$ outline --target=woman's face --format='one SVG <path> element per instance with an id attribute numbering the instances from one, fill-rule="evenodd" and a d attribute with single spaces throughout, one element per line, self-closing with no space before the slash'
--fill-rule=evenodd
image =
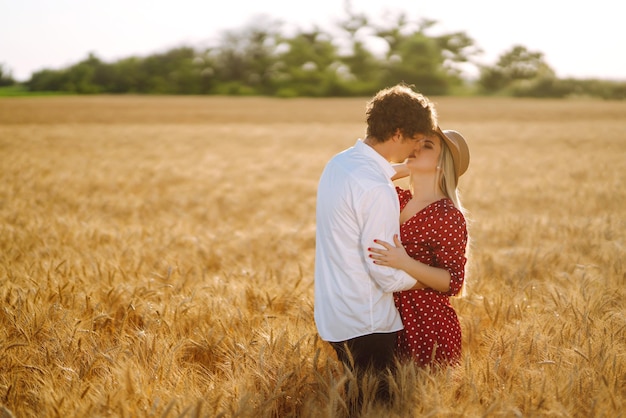
<path id="1" fill-rule="evenodd" d="M 406 161 L 407 166 L 411 172 L 428 173 L 434 173 L 437 171 L 437 167 L 442 150 L 441 145 L 441 140 L 438 135 L 434 135 L 425 138 L 420 142 L 420 146 L 416 147 L 415 154 Z"/>

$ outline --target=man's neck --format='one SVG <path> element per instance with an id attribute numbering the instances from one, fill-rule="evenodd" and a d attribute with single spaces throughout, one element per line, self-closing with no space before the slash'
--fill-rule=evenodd
<path id="1" fill-rule="evenodd" d="M 373 149 L 389 162 L 393 164 L 391 151 L 389 145 L 391 141 L 381 142 L 377 141 L 368 136 L 363 141 L 363 143 L 369 146 Z"/>

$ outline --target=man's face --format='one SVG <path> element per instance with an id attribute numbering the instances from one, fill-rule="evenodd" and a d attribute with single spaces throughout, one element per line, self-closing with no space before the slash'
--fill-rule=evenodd
<path id="1" fill-rule="evenodd" d="M 422 134 L 418 134 L 413 137 L 408 137 L 401 135 L 400 139 L 396 144 L 396 161 L 393 162 L 404 162 L 409 156 L 414 156 L 416 151 L 420 148 L 422 140 L 426 138 L 426 136 Z"/>
<path id="2" fill-rule="evenodd" d="M 441 140 L 437 134 L 430 137 L 426 137 L 421 141 L 419 141 L 419 145 L 406 162 L 407 167 L 413 172 L 421 172 L 436 173 L 439 160 L 442 151 Z"/>

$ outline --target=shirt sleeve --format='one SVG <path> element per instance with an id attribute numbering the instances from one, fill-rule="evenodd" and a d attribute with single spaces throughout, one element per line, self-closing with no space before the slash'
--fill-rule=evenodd
<path id="1" fill-rule="evenodd" d="M 459 293 L 464 282 L 466 258 L 465 254 L 468 237 L 465 219 L 460 211 L 455 208 L 447 208 L 440 216 L 437 223 L 437 230 L 434 235 L 436 239 L 434 247 L 435 259 L 436 267 L 445 268 L 449 273 L 451 278 L 449 291 L 444 293 L 450 296 L 454 296 Z"/>
<path id="2" fill-rule="evenodd" d="M 368 248 L 376 245 L 373 240 L 378 239 L 393 243 L 393 236 L 400 233 L 398 196 L 393 184 L 377 186 L 364 194 L 360 203 L 361 229 L 362 233 L 361 241 L 363 260 L 373 281 L 385 292 L 396 292 L 412 288 L 418 281 L 402 270 L 376 264 L 369 257 Z"/>

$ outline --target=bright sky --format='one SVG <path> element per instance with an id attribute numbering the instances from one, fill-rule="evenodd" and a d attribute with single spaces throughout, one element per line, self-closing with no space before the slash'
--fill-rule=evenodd
<path id="1" fill-rule="evenodd" d="M 46 68 L 60 68 L 82 61 L 91 52 L 104 61 L 110 62 L 133 55 L 144 56 L 182 45 L 201 46 L 225 30 L 243 28 L 262 15 L 302 28 L 309 28 L 314 24 L 323 29 L 331 29 L 337 20 L 344 17 L 345 0 L 316 0 L 305 2 L 288 0 L 0 0 L 0 62 L 19 81 L 26 81 L 33 72 Z M 626 29 L 619 0 L 595 0 L 591 2 L 580 0 L 528 0 L 520 1 L 490 0 L 351 0 L 352 9 L 375 19 L 382 19 L 386 12 L 398 13 L 403 10 L 411 20 L 426 18 L 438 21 L 430 34 L 464 31 L 484 52 L 481 61 L 486 64 L 494 64 L 499 56 L 518 43 L 535 52 L 543 52 L 545 60 L 556 72 L 559 77 L 594 78 L 626 80 Z"/>

